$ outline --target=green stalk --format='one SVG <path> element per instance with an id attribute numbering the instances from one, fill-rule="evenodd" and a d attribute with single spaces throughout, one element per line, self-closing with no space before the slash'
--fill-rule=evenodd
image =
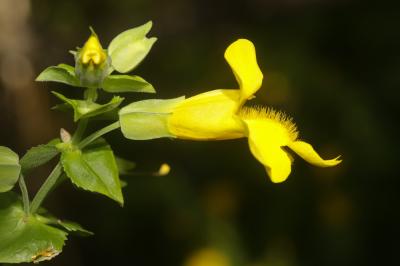
<path id="1" fill-rule="evenodd" d="M 88 121 L 87 117 L 79 121 L 77 128 L 72 138 L 72 141 L 75 145 L 75 143 L 79 142 L 83 135 L 87 127 Z M 84 93 L 84 95 L 85 99 L 94 102 L 97 98 L 97 89 L 95 88 L 87 88 Z"/>
<path id="2" fill-rule="evenodd" d="M 96 101 L 98 96 L 97 89 L 98 88 L 87 88 L 85 91 L 84 95 L 85 99 L 90 101 L 94 102 Z"/>
<path id="3" fill-rule="evenodd" d="M 117 121 L 113 123 L 93 133 L 81 141 L 78 146 L 81 150 L 83 148 L 105 134 L 106 134 L 116 129 L 120 128 L 120 126 L 119 121 Z"/>
<path id="4" fill-rule="evenodd" d="M 47 195 L 52 188 L 57 182 L 58 179 L 61 175 L 63 171 L 62 172 L 62 167 L 61 162 L 58 162 L 58 163 L 38 191 L 35 196 L 31 203 L 30 211 L 32 214 L 36 213 L 36 212 Z"/>
<path id="5" fill-rule="evenodd" d="M 72 141 L 74 144 L 79 142 L 83 135 L 87 127 L 88 121 L 87 117 L 79 121 L 77 128 L 73 135 L 72 140 Z"/>
<path id="6" fill-rule="evenodd" d="M 21 191 L 23 203 L 24 210 L 26 215 L 29 215 L 30 213 L 30 205 L 29 196 L 25 181 L 23 175 L 21 174 L 19 178 L 19 186 Z"/>

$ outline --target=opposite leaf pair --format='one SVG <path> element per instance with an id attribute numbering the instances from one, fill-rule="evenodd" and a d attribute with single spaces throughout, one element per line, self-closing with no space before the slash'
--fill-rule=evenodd
<path id="1" fill-rule="evenodd" d="M 141 26 L 131 29 L 121 33 L 112 40 L 107 50 L 103 49 L 97 36 L 93 30 L 91 35 L 82 48 L 72 52 L 75 58 L 75 67 L 65 64 L 61 64 L 47 68 L 37 77 L 36 81 L 50 81 L 63 83 L 76 87 L 83 87 L 91 91 L 85 99 L 70 99 L 59 93 L 53 92 L 54 95 L 64 102 L 64 105 L 55 106 L 58 108 L 65 106 L 74 110 L 74 121 L 85 118 L 93 117 L 114 109 L 122 102 L 124 98 L 115 96 L 107 103 L 103 104 L 96 103 L 97 95 L 97 89 L 100 88 L 109 93 L 132 92 L 140 92 L 155 93 L 153 86 L 141 77 L 133 75 L 110 75 L 115 70 L 121 73 L 126 73 L 132 71 L 147 55 L 157 39 L 156 37 L 149 38 L 145 37 L 152 27 L 151 21 Z"/>

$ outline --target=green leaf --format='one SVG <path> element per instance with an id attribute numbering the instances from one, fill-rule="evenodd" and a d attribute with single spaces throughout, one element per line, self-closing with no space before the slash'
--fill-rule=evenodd
<path id="1" fill-rule="evenodd" d="M 4 146 L 0 146 L 0 192 L 5 192 L 11 190 L 14 186 L 18 179 L 20 174 L 21 168 L 18 155 L 10 149 Z"/>
<path id="2" fill-rule="evenodd" d="M 76 78 L 74 67 L 64 64 L 60 64 L 57 66 L 52 66 L 47 68 L 39 74 L 39 75 L 36 79 L 36 81 L 50 81 L 62 83 L 77 87 L 79 87 L 80 83 L 77 77 Z"/>
<path id="3" fill-rule="evenodd" d="M 142 78 L 138 76 L 120 75 L 111 75 L 104 79 L 102 86 L 103 90 L 111 93 L 126 92 L 140 92 L 155 93 L 155 89 L 152 85 Z"/>
<path id="4" fill-rule="evenodd" d="M 65 229 L 70 232 L 76 233 L 80 235 L 87 236 L 93 235 L 94 233 L 85 229 L 80 225 L 78 223 L 66 220 L 57 220 L 57 224 L 61 226 Z"/>
<path id="5" fill-rule="evenodd" d="M 82 150 L 76 149 L 66 150 L 62 153 L 61 160 L 65 171 L 67 175 L 75 185 L 86 190 L 102 194 L 118 202 L 123 206 L 123 199 L 117 165 L 111 148 L 104 140 L 101 139 L 89 145 Z"/>
<path id="6" fill-rule="evenodd" d="M 30 170 L 42 165 L 46 163 L 55 157 L 59 152 L 59 151 L 56 147 L 57 144 L 61 142 L 58 138 L 50 141 L 49 143 L 37 146 L 32 148 L 27 151 L 25 155 L 21 158 L 20 163 L 22 167 L 22 171 L 25 173 L 29 172 Z"/>
<path id="7" fill-rule="evenodd" d="M 53 225 L 57 227 L 61 227 L 61 229 L 64 229 L 69 232 L 79 234 L 77 235 L 88 236 L 93 235 L 93 232 L 89 231 L 85 229 L 80 225 L 78 223 L 66 220 L 57 219 L 57 218 L 51 215 L 45 210 L 41 209 L 42 213 L 39 215 L 37 215 L 37 219 L 43 223 Z"/>
<path id="8" fill-rule="evenodd" d="M 132 171 L 136 166 L 136 164 L 134 162 L 121 158 L 117 156 L 115 156 L 116 162 L 118 169 L 120 175 L 128 175 L 132 173 Z"/>
<path id="9" fill-rule="evenodd" d="M 104 104 L 100 104 L 87 100 L 82 100 L 70 99 L 59 93 L 52 91 L 53 94 L 74 109 L 74 122 L 78 121 L 79 119 L 93 117 L 110 111 L 118 107 L 124 98 L 118 96 L 114 96 L 108 103 Z"/>
<path id="10" fill-rule="evenodd" d="M 0 263 L 11 263 L 34 262 L 38 262 L 51 259 L 60 253 L 67 237 L 67 233 L 58 229 L 47 225 L 42 222 L 35 216 L 31 216 L 27 217 L 24 212 L 21 202 L 14 193 L 8 193 L 0 194 Z"/>
<path id="11" fill-rule="evenodd" d="M 121 33 L 114 38 L 111 42 L 108 48 L 108 52 L 111 58 L 111 64 L 118 72 L 122 73 L 126 73 L 132 70 L 144 59 L 151 49 L 157 38 L 153 37 L 151 38 L 147 38 L 146 35 L 150 30 L 152 26 L 152 22 L 150 21 L 145 24 L 141 26 L 127 30 Z"/>
<path id="12" fill-rule="evenodd" d="M 122 133 L 126 138 L 136 140 L 144 140 L 165 137 L 174 137 L 168 130 L 167 120 L 173 109 L 176 106 L 186 98 L 183 95 L 182 97 L 165 100 L 154 99 L 135 102 L 128 105 L 121 109 L 119 113 L 119 119 Z"/>

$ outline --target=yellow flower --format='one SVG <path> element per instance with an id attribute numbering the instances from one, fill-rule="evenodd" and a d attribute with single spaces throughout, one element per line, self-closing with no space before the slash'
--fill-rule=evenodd
<path id="1" fill-rule="evenodd" d="M 257 63 L 255 48 L 251 41 L 244 39 L 239 39 L 228 47 L 225 53 L 225 58 L 231 67 L 239 85 L 239 89 L 221 89 L 206 92 L 187 99 L 176 105 L 167 119 L 167 126 L 171 135 L 181 139 L 204 140 L 218 140 L 248 137 L 250 149 L 255 158 L 264 165 L 268 174 L 273 182 L 278 183 L 286 180 L 291 171 L 291 157 L 285 147 L 289 148 L 309 163 L 321 167 L 335 166 L 341 162 L 338 158 L 324 161 L 316 152 L 311 145 L 298 139 L 298 132 L 291 118 L 282 113 L 269 108 L 261 108 L 243 107 L 244 103 L 253 96 L 261 86 L 263 75 Z"/>
<path id="2" fill-rule="evenodd" d="M 90 28 L 91 32 L 90 36 L 81 49 L 74 53 L 75 57 L 75 72 L 80 81 L 80 85 L 95 88 L 100 87 L 105 77 L 109 74 L 110 68 L 110 64 L 111 60 L 107 53 L 103 48 L 96 34 L 92 28 Z"/>
<path id="3" fill-rule="evenodd" d="M 82 48 L 80 56 L 80 62 L 85 65 L 89 65 L 90 64 L 96 66 L 98 66 L 105 62 L 107 58 L 107 55 L 102 47 L 100 42 L 97 36 L 93 31 L 91 35 L 88 39 Z"/>

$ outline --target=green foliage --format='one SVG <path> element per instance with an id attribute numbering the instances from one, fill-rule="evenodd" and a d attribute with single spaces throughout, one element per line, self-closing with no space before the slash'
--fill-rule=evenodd
<path id="1" fill-rule="evenodd" d="M 49 67 L 40 73 L 36 81 L 44 81 L 57 82 L 84 89 L 83 99 L 71 99 L 57 92 L 51 92 L 64 103 L 56 107 L 73 110 L 74 122 L 80 120 L 75 132 L 71 134 L 65 130 L 61 130 L 61 140 L 57 138 L 46 144 L 36 146 L 28 150 L 19 162 L 19 156 L 6 147 L 0 147 L 0 192 L 8 192 L 0 194 L 0 263 L 38 262 L 51 259 L 60 253 L 68 234 L 90 235 L 94 234 L 74 222 L 58 219 L 46 212 L 41 206 L 48 193 L 68 178 L 79 188 L 104 195 L 116 201 L 122 206 L 124 202 L 121 187 L 127 184 L 119 179 L 119 173 L 126 175 L 132 174 L 132 170 L 135 166 L 134 162 L 114 157 L 113 149 L 100 137 L 120 127 L 118 108 L 124 98 L 114 95 L 109 102 L 103 104 L 96 102 L 100 89 L 109 93 L 140 92 L 155 93 L 154 87 L 141 77 L 128 75 L 109 75 L 115 70 L 125 73 L 135 68 L 149 52 L 156 39 L 146 37 L 152 26 L 151 21 L 144 25 L 125 31 L 113 39 L 108 50 L 103 49 L 94 30 L 82 49 L 72 52 L 75 58 L 75 67 L 64 64 Z M 61 152 L 60 160 L 31 200 L 23 177 L 29 175 L 31 170 L 47 163 L 56 157 Z M 109 125 L 87 136 L 85 133 L 90 119 L 108 119 L 114 122 Z M 169 101 L 159 101 L 159 107 L 156 100 L 148 109 L 154 109 L 160 113 L 167 109 Z M 161 134 L 161 122 L 153 118 L 148 125 L 149 130 L 156 129 Z M 10 191 L 18 180 L 23 201 Z M 144 103 L 138 103 L 133 112 L 147 109 Z"/>
<path id="2" fill-rule="evenodd" d="M 78 223 L 66 220 L 62 220 L 55 217 L 47 213 L 48 212 L 42 209 L 43 213 L 40 214 L 42 215 L 37 215 L 37 219 L 42 222 L 46 224 L 49 224 L 67 231 L 71 233 L 74 233 L 83 236 L 90 236 L 94 233 L 85 229 L 80 225 Z"/>
<path id="3" fill-rule="evenodd" d="M 35 216 L 26 216 L 20 201 L 14 193 L 8 193 L 0 194 L 0 263 L 38 262 L 51 259 L 60 253 L 66 239 L 67 233 L 62 230 L 49 226 L 42 222 Z"/>
<path id="4" fill-rule="evenodd" d="M 151 20 L 145 24 L 141 26 L 134 28 L 128 30 L 123 32 L 118 35 L 113 39 L 108 47 L 108 53 L 111 58 L 112 65 L 114 69 L 121 73 L 126 73 L 132 70 L 144 59 L 151 49 L 157 38 L 153 37 L 147 39 L 146 34 L 151 30 L 152 24 Z"/>
<path id="5" fill-rule="evenodd" d="M 76 76 L 74 67 L 66 64 L 60 64 L 57 66 L 51 66 L 42 71 L 36 79 L 36 81 L 47 81 L 58 82 L 77 87 L 81 86 L 79 80 Z"/>
<path id="6" fill-rule="evenodd" d="M 11 190 L 14 186 L 18 179 L 20 174 L 21 168 L 18 155 L 8 148 L 0 145 L 0 192 L 5 192 Z"/>
<path id="7" fill-rule="evenodd" d="M 154 99 L 135 102 L 128 105 L 121 109 L 119 113 L 121 129 L 124 136 L 129 139 L 138 140 L 142 140 L 166 137 L 174 137 L 169 132 L 167 125 L 167 119 L 173 108 L 186 98 L 183 96 L 177 98 L 165 100 Z"/>
<path id="8" fill-rule="evenodd" d="M 79 235 L 85 236 L 89 236 L 94 234 L 94 233 L 83 228 L 82 226 L 75 222 L 66 220 L 61 220 L 57 219 L 52 222 L 55 225 L 59 225 L 64 229 L 72 233 L 75 233 Z"/>
<path id="9" fill-rule="evenodd" d="M 29 172 L 30 170 L 40 166 L 46 163 L 55 157 L 59 152 L 59 151 L 56 147 L 56 145 L 60 143 L 60 139 L 56 138 L 58 139 L 54 139 L 48 143 L 47 144 L 39 145 L 28 150 L 25 155 L 21 158 L 20 163 L 22 167 L 22 171 L 25 173 Z"/>
<path id="10" fill-rule="evenodd" d="M 61 161 L 67 175 L 75 185 L 86 190 L 99 193 L 105 195 L 123 205 L 123 199 L 117 166 L 112 149 L 110 147 L 105 141 L 100 139 L 81 150 L 74 148 L 68 149 L 62 152 Z"/>
<path id="11" fill-rule="evenodd" d="M 118 107 L 124 98 L 118 96 L 114 96 L 108 103 L 104 104 L 99 104 L 94 102 L 90 100 L 82 100 L 70 99 L 59 93 L 53 91 L 52 93 L 57 97 L 73 108 L 74 114 L 74 121 L 78 121 L 79 119 L 93 117 L 110 111 Z"/>
<path id="12" fill-rule="evenodd" d="M 152 85 L 142 78 L 138 76 L 120 75 L 110 75 L 103 81 L 102 88 L 106 91 L 111 93 L 126 92 L 140 92 L 155 93 L 155 89 Z"/>

